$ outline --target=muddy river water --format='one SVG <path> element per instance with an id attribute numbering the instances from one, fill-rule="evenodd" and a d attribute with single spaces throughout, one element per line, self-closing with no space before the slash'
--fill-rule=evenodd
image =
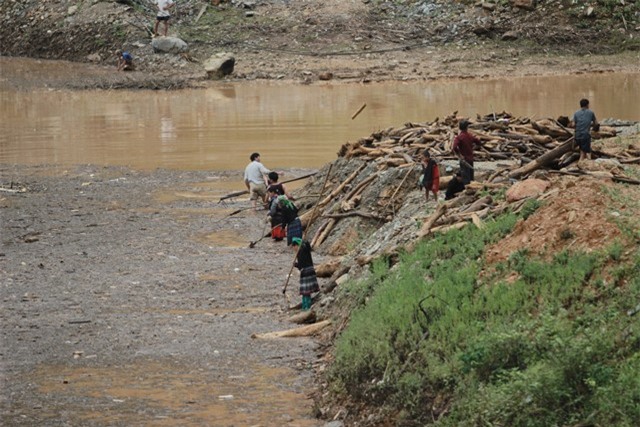
<path id="1" fill-rule="evenodd" d="M 0 93 L 0 164 L 49 164 L 63 167 L 74 164 L 124 165 L 139 169 L 165 168 L 187 170 L 236 170 L 244 167 L 251 152 L 260 151 L 264 163 L 271 168 L 315 168 L 335 158 L 335 154 L 342 144 L 366 136 L 377 130 L 410 122 L 430 121 L 456 111 L 465 116 L 505 111 L 521 116 L 550 117 L 572 114 L 578 107 L 579 98 L 587 97 L 599 119 L 610 117 L 640 121 L 640 74 L 605 74 L 515 78 L 511 79 L 438 82 L 297 85 L 270 83 L 224 83 L 207 89 L 171 91 L 65 91 L 56 90 L 16 91 L 4 86 Z M 351 118 L 363 104 L 367 105 L 356 118 Z"/>

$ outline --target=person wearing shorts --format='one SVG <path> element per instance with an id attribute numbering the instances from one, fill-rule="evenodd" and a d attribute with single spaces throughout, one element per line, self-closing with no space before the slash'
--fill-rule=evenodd
<path id="1" fill-rule="evenodd" d="M 246 186 L 249 191 L 251 200 L 254 208 L 257 208 L 257 203 L 255 202 L 259 199 L 263 204 L 266 203 L 267 190 L 266 177 L 271 171 L 264 166 L 260 161 L 260 153 L 252 153 L 250 157 L 251 162 L 246 166 L 244 173 L 244 181 Z"/>
<path id="2" fill-rule="evenodd" d="M 575 141 L 580 149 L 580 160 L 586 159 L 591 159 L 591 139 L 590 130 L 592 126 L 595 131 L 599 131 L 599 126 L 595 114 L 589 108 L 589 101 L 586 99 L 580 99 L 580 106 L 582 108 L 574 113 L 573 119 L 575 130 Z"/>
<path id="3" fill-rule="evenodd" d="M 164 23 L 164 36 L 167 36 L 168 31 L 169 23 L 171 16 L 169 10 L 176 4 L 171 0 L 156 0 L 158 11 L 156 18 L 156 22 L 154 28 L 154 33 L 157 37 L 158 33 L 158 27 L 161 21 Z"/>

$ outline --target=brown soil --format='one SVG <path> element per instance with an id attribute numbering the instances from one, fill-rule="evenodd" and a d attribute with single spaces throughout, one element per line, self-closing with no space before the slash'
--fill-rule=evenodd
<path id="1" fill-rule="evenodd" d="M 620 231 L 613 221 L 615 211 L 610 200 L 603 196 L 605 188 L 612 188 L 614 184 L 593 179 L 564 178 L 555 182 L 550 191 L 558 191 L 555 195 L 532 215 L 525 220 L 521 220 L 507 237 L 487 250 L 487 260 L 491 263 L 505 260 L 518 251 L 526 251 L 530 254 L 548 258 L 565 249 L 569 250 L 590 252 L 604 249 L 621 237 Z"/>

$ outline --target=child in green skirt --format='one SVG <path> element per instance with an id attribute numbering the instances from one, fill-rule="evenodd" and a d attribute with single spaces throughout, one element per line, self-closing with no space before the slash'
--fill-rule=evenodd
<path id="1" fill-rule="evenodd" d="M 314 266 L 311 254 L 311 247 L 309 242 L 298 237 L 294 237 L 291 244 L 299 246 L 297 253 L 295 265 L 300 271 L 300 285 L 299 292 L 302 297 L 302 310 L 310 310 L 312 302 L 311 294 L 320 291 Z"/>

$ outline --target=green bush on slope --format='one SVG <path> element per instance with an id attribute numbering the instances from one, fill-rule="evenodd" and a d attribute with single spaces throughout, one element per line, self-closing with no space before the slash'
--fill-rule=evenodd
<path id="1" fill-rule="evenodd" d="M 350 324 L 336 343 L 336 358 L 330 377 L 336 389 L 349 390 L 353 398 L 384 405 L 414 421 L 444 425 L 516 425 L 539 426 L 596 423 L 603 425 L 632 425 L 640 416 L 640 390 L 638 376 L 640 342 L 637 316 L 629 316 L 626 311 L 640 303 L 640 251 L 623 271 L 624 279 L 617 278 L 614 285 L 605 280 L 603 269 L 610 257 L 605 254 L 560 253 L 551 261 L 533 259 L 520 252 L 498 268 L 491 284 L 479 284 L 477 277 L 483 266 L 481 258 L 485 245 L 501 239 L 513 226 L 517 217 L 507 214 L 481 231 L 471 227 L 439 236 L 418 246 L 414 253 L 404 255 L 398 268 L 390 272 L 382 262 L 375 266 L 374 284 L 357 284 L 373 293 L 363 306 L 352 313 Z M 515 271 L 519 278 L 511 284 L 502 279 Z"/>

